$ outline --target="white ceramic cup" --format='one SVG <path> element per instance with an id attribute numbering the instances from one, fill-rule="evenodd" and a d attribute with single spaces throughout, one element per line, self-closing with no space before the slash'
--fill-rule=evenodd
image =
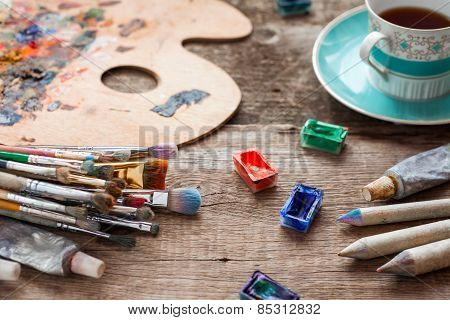
<path id="1" fill-rule="evenodd" d="M 365 0 L 369 13 L 369 34 L 363 41 L 360 48 L 360 56 L 369 66 L 369 79 L 372 84 L 383 92 L 396 98 L 407 100 L 423 100 L 435 98 L 448 94 L 450 90 L 450 28 L 432 29 L 420 29 L 408 28 L 393 24 L 381 18 L 379 14 L 388 9 L 403 7 L 416 7 L 430 9 L 450 18 L 450 3 L 446 0 Z"/>

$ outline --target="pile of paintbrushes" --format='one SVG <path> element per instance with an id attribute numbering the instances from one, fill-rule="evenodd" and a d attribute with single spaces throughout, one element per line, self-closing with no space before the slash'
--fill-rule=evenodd
<path id="1" fill-rule="evenodd" d="M 162 208 L 183 214 L 192 215 L 196 213 L 201 203 L 201 197 L 196 188 L 185 188 L 166 190 L 165 180 L 169 159 L 176 157 L 178 148 L 173 144 L 162 144 L 148 148 L 120 147 L 67 147 L 59 146 L 17 147 L 0 145 L 0 215 L 44 226 L 75 232 L 84 233 L 113 241 L 128 247 L 135 246 L 135 238 L 129 235 L 115 235 L 102 231 L 102 226 L 117 226 L 139 230 L 155 235 L 159 232 L 159 224 L 146 221 L 154 216 L 153 208 Z"/>

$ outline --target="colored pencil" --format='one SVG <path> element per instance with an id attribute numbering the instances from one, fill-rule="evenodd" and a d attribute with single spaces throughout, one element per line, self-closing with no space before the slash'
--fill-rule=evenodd
<path id="1" fill-rule="evenodd" d="M 399 204 L 380 206 L 365 208 L 359 208 L 351 211 L 339 217 L 336 221 L 347 223 L 356 226 L 364 226 L 382 224 L 386 224 L 398 222 L 437 218 L 450 217 L 450 199 L 442 199 L 436 200 Z"/>
<path id="2" fill-rule="evenodd" d="M 338 256 L 349 257 L 359 259 L 371 259 L 377 257 L 384 256 L 414 247 L 450 238 L 450 219 L 437 222 L 414 227 L 376 235 L 363 238 L 353 243 L 340 252 Z"/>
<path id="3" fill-rule="evenodd" d="M 446 239 L 406 250 L 397 255 L 389 262 L 377 269 L 377 272 L 386 273 L 390 273 L 407 276 L 414 276 L 445 268 L 450 267 L 450 239 Z"/>

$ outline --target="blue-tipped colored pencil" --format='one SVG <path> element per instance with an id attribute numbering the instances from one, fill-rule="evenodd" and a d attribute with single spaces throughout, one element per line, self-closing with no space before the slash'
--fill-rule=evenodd
<path id="1" fill-rule="evenodd" d="M 399 204 L 355 209 L 337 218 L 337 221 L 356 226 L 364 226 L 382 224 L 386 224 L 398 222 L 438 218 L 450 217 L 450 199 L 439 199 L 441 200 L 436 200 Z"/>

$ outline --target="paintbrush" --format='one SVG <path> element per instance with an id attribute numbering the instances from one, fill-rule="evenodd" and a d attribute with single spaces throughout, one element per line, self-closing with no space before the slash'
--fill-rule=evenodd
<path id="1" fill-rule="evenodd" d="M 65 184 L 79 184 L 87 186 L 95 187 L 100 188 L 115 198 L 119 198 L 123 195 L 121 189 L 125 188 L 125 181 L 119 178 L 114 178 L 110 181 L 105 180 L 101 179 L 83 176 L 77 175 L 72 174 L 67 168 L 57 168 L 57 177 L 59 181 Z"/>
<path id="2" fill-rule="evenodd" d="M 31 155 L 1 151 L 0 152 L 0 159 L 12 161 L 27 164 L 25 163 L 32 164 L 47 165 L 52 166 L 67 167 L 80 172 L 89 173 L 94 170 L 94 165 L 93 161 L 89 160 L 83 161 L 62 159 L 47 157 Z"/>
<path id="3" fill-rule="evenodd" d="M 120 198 L 122 194 L 121 190 L 126 186 L 126 182 L 119 178 L 113 178 L 112 181 L 108 181 L 96 178 L 71 174 L 70 168 L 64 167 L 55 168 L 51 167 L 43 167 L 3 160 L 0 160 L 0 169 L 5 168 L 13 171 L 11 173 L 27 177 L 33 179 L 43 179 L 56 180 L 61 183 L 66 185 L 79 184 L 92 187 L 97 187 L 102 189 L 116 198 Z"/>
<path id="4" fill-rule="evenodd" d="M 22 152 L 23 153 L 41 155 L 46 155 L 50 157 L 54 157 L 70 159 L 83 160 L 92 160 L 98 162 L 125 161 L 129 161 L 131 154 L 131 150 L 100 151 L 88 150 L 81 150 L 77 148 L 70 149 L 66 149 L 63 147 L 58 148 L 52 147 L 45 147 L 39 150 L 35 145 L 25 149 L 33 150 L 29 152 Z M 19 152 L 21 151 L 12 151 L 15 152 Z M 11 148 L 17 148 L 16 146 Z"/>
<path id="5" fill-rule="evenodd" d="M 62 150 L 57 150 L 43 149 L 23 147 L 13 146 L 0 145 L 0 150 L 2 151 L 16 153 L 48 157 L 55 158 L 59 158 L 73 160 L 79 160 L 83 161 L 88 160 L 93 160 L 98 161 L 98 156 L 97 158 L 93 155 L 89 153 L 85 152 L 72 151 Z"/>
<path id="6" fill-rule="evenodd" d="M 187 215 L 192 215 L 196 214 L 201 204 L 201 196 L 196 188 L 176 188 L 169 190 L 142 190 L 126 189 L 122 190 L 123 194 L 127 196 L 132 196 L 138 198 L 144 198 L 149 206 L 155 207 L 166 208 L 171 211 Z"/>
<path id="7" fill-rule="evenodd" d="M 176 158 L 178 151 L 177 145 L 173 143 L 163 143 L 148 147 L 136 147 L 128 146 L 122 147 L 104 146 L 100 147 L 96 146 L 40 146 L 47 148 L 56 148 L 66 150 L 79 150 L 101 152 L 112 152 L 125 150 L 129 150 L 131 153 L 131 158 L 141 158 L 146 157 L 162 159 L 169 159 Z"/>
<path id="8" fill-rule="evenodd" d="M 83 207 L 77 206 L 67 206 L 46 200 L 29 197 L 27 197 L 10 192 L 0 189 L 0 199 L 7 200 L 19 203 L 33 208 L 64 213 L 74 217 L 79 217 L 87 215 L 87 209 Z"/>
<path id="9" fill-rule="evenodd" d="M 142 207 L 140 208 L 130 207 L 115 205 L 107 212 L 109 215 L 128 218 L 141 221 L 144 220 L 153 219 L 155 214 L 154 213 L 152 209 L 148 207 Z"/>
<path id="10" fill-rule="evenodd" d="M 134 221 L 125 219 L 118 217 L 113 217 L 105 215 L 95 214 L 86 216 L 88 219 L 99 223 L 130 228 L 135 229 L 142 231 L 148 232 L 155 236 L 159 233 L 159 224 L 147 222 L 139 221 Z"/>
<path id="11" fill-rule="evenodd" d="M 26 192 L 52 198 L 58 200 L 73 200 L 85 202 L 92 204 L 101 212 L 106 212 L 114 205 L 115 201 L 113 197 L 107 193 L 101 192 L 92 193 L 86 191 L 78 190 L 41 181 L 17 176 L 4 172 L 0 172 L 0 188 L 1 188 L 16 192 Z"/>
<path id="12" fill-rule="evenodd" d="M 128 197 L 124 197 L 117 199 L 117 203 L 120 205 L 126 206 L 129 207 L 140 208 L 144 207 L 146 203 L 146 200 L 143 198 L 136 197 L 130 196 L 126 196 Z"/>
<path id="13" fill-rule="evenodd" d="M 23 206 L 18 203 L 10 201 L 0 199 L 0 209 L 9 211 L 14 212 L 20 212 L 43 218 L 54 221 L 68 224 L 75 225 L 84 229 L 91 230 L 95 231 L 100 229 L 100 225 L 97 223 L 93 223 L 93 221 L 89 221 L 81 218 L 77 218 L 59 213 L 43 210 L 36 209 Z"/>
<path id="14" fill-rule="evenodd" d="M 122 179 L 127 182 L 127 187 L 130 188 L 143 189 L 141 188 L 160 190 L 165 189 L 165 180 L 169 161 L 160 159 L 151 159 L 144 162 L 122 162 L 110 163 L 104 164 L 114 167 L 114 176 Z"/>
<path id="15" fill-rule="evenodd" d="M 13 212 L 5 210 L 0 210 L 0 215 L 23 221 L 44 226 L 52 228 L 60 229 L 66 231 L 83 233 L 106 239 L 117 243 L 125 247 L 134 247 L 136 243 L 135 238 L 129 235 L 114 235 L 99 231 L 92 231 L 59 222 L 53 221 L 39 217 L 34 216 L 21 213 L 22 212 Z"/>

